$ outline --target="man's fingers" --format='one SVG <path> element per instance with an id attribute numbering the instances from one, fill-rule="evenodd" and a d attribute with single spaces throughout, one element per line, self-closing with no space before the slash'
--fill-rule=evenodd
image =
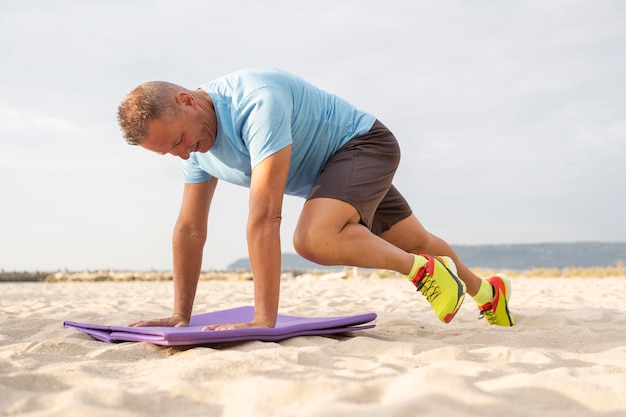
<path id="1" fill-rule="evenodd" d="M 230 330 L 246 328 L 265 328 L 270 327 L 265 324 L 253 321 L 249 322 L 245 322 L 222 324 L 215 324 L 203 327 L 203 331 L 211 331 L 215 330 L 217 331 L 226 330 Z"/>
<path id="2" fill-rule="evenodd" d="M 143 327 L 158 326 L 158 324 L 153 324 L 156 322 L 154 321 L 137 321 L 139 322 L 134 322 L 129 324 L 128 326 L 131 327 Z"/>
<path id="3" fill-rule="evenodd" d="M 128 324 L 129 327 L 184 327 L 188 326 L 188 322 L 177 317 L 173 318 L 166 318 L 158 319 L 143 321 L 139 321 Z"/>

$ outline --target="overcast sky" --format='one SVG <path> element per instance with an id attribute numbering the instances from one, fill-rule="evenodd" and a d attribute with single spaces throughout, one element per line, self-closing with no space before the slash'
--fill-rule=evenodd
<path id="1" fill-rule="evenodd" d="M 0 0 L 0 268 L 7 270 L 61 269 L 171 269 L 170 238 L 183 190 L 179 160 L 125 144 L 115 121 L 118 102 L 139 83 L 156 79 L 172 81 L 190 88 L 243 67 L 272 66 L 288 70 L 374 114 L 397 135 L 404 155 L 395 181 L 427 228 L 452 244 L 487 244 L 626 240 L 626 1 L 408 1 L 404 0 L 228 1 L 56 1 Z M 247 190 L 220 183 L 212 209 L 203 269 L 221 269 L 246 254 Z M 303 200 L 288 197 L 285 203 L 282 238 L 284 252 L 293 252 L 291 237 Z"/>

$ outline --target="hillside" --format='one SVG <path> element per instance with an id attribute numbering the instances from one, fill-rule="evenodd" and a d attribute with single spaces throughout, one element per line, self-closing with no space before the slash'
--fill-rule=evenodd
<path id="1" fill-rule="evenodd" d="M 508 245 L 452 245 L 459 255 L 469 267 L 477 267 L 495 269 L 527 270 L 534 268 L 602 267 L 612 266 L 619 262 L 626 262 L 626 243 L 579 242 L 573 243 L 512 244 Z M 311 270 L 342 269 L 337 267 L 323 267 L 305 260 L 298 255 L 289 253 L 284 253 L 282 259 L 282 266 L 284 270 Z M 241 258 L 228 266 L 228 270 L 248 270 L 250 266 L 248 258 Z"/>

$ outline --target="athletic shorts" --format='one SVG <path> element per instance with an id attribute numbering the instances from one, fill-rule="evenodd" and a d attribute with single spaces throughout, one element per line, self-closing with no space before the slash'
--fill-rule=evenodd
<path id="1" fill-rule="evenodd" d="M 396 138 L 378 119 L 368 133 L 353 138 L 330 157 L 322 169 L 320 175 L 306 200 L 317 198 L 332 198 L 349 203 L 359 212 L 362 224 L 375 234 L 379 236 L 400 221 L 410 216 L 412 211 L 406 200 L 391 183 L 400 160 L 400 150 Z"/>

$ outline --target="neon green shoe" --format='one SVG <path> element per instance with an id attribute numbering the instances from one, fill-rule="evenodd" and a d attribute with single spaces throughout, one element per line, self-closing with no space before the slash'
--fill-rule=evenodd
<path id="1" fill-rule="evenodd" d="M 511 287 L 510 280 L 503 274 L 498 274 L 486 280 L 492 285 L 494 293 L 493 300 L 479 307 L 480 313 L 479 319 L 486 318 L 489 325 L 510 326 L 514 326 L 514 319 L 509 310 L 508 303 L 511 293 Z"/>
<path id="2" fill-rule="evenodd" d="M 456 267 L 452 259 L 445 257 L 435 257 L 427 255 L 416 255 L 416 262 L 423 260 L 423 264 L 418 270 L 414 277 L 408 277 L 416 287 L 418 292 L 422 293 L 431 305 L 438 318 L 445 323 L 449 323 L 458 311 L 464 299 L 466 287 L 464 283 L 457 276 Z"/>

